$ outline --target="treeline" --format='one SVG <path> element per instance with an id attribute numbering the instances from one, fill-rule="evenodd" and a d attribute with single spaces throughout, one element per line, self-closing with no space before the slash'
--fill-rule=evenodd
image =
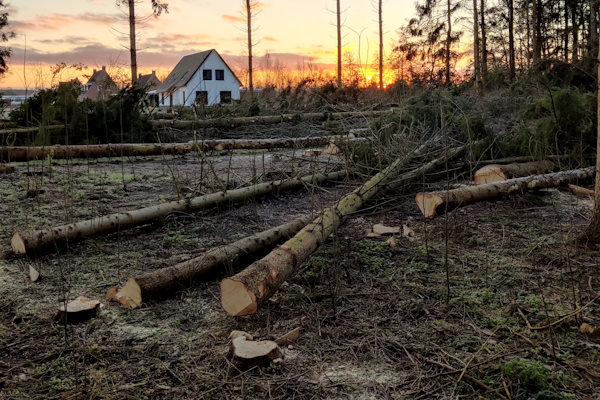
<path id="1" fill-rule="evenodd" d="M 420 0 L 416 6 L 416 16 L 400 29 L 398 43 L 392 54 L 392 62 L 399 80 L 409 83 L 447 84 L 458 81 L 471 80 L 476 85 L 486 87 L 496 87 L 512 82 L 521 75 L 533 69 L 553 72 L 566 84 L 593 86 L 598 48 L 598 2 L 577 0 L 471 0 Z M 471 38 L 472 46 L 466 47 L 464 37 Z"/>
<path id="2" fill-rule="evenodd" d="M 57 137 L 50 138 L 50 133 L 41 129 L 39 134 L 34 137 L 33 144 L 44 145 L 60 143 L 66 144 L 89 143 L 130 142 L 150 142 L 155 141 L 153 126 L 150 122 L 149 115 L 143 110 L 148 106 L 144 90 L 137 88 L 124 88 L 116 95 L 103 100 L 78 99 L 81 93 L 81 86 L 76 83 L 61 84 L 55 88 L 40 90 L 16 109 L 10 112 L 9 117 L 10 121 L 18 126 L 27 126 L 42 127 L 60 124 L 65 126 L 65 131 Z"/>

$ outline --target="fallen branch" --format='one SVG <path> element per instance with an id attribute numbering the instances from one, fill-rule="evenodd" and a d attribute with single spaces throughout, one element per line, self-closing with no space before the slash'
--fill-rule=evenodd
<path id="1" fill-rule="evenodd" d="M 223 204 L 238 203 L 259 196 L 268 194 L 277 191 L 293 190 L 309 184 L 319 184 L 327 181 L 338 180 L 348 176 L 344 170 L 325 174 L 309 175 L 299 178 L 267 182 L 227 191 L 223 191 L 183 200 L 170 202 L 119 213 L 102 216 L 74 223 L 46 229 L 26 232 L 18 232 L 13 235 L 11 242 L 13 251 L 18 254 L 22 254 L 54 244 L 58 245 L 70 241 L 75 241 L 89 236 L 113 232 L 145 224 L 174 212 L 193 212 Z"/>
<path id="2" fill-rule="evenodd" d="M 513 163 L 505 165 L 495 164 L 487 165 L 476 171 L 474 178 L 475 184 L 478 185 L 502 181 L 509 179 L 546 173 L 551 172 L 555 165 L 555 164 L 549 161 L 532 161 L 534 162 L 518 163 Z"/>
<path id="3" fill-rule="evenodd" d="M 0 129 L 0 136 L 7 135 L 16 134 L 16 135 L 32 133 L 37 133 L 43 131 L 43 130 L 52 131 L 64 130 L 65 125 L 50 125 L 46 126 L 33 127 L 23 128 L 14 128 Z"/>
<path id="4" fill-rule="evenodd" d="M 163 128 L 171 127 L 177 129 L 227 128 L 232 128 L 237 126 L 275 124 L 286 122 L 295 122 L 311 120 L 316 120 L 320 121 L 362 117 L 371 117 L 391 114 L 395 111 L 391 109 L 382 111 L 368 111 L 348 112 L 330 113 L 326 112 L 320 113 L 309 113 L 287 114 L 268 116 L 242 117 L 232 118 L 197 120 L 153 120 L 152 123 L 156 126 Z"/>
<path id="5" fill-rule="evenodd" d="M 543 330 L 559 324 L 572 317 L 577 315 L 600 299 L 600 295 L 597 296 L 584 305 L 556 320 L 548 324 L 541 326 L 528 326 L 529 329 L 533 331 L 538 330 Z"/>
<path id="6" fill-rule="evenodd" d="M 239 150 L 261 150 L 291 148 L 303 148 L 321 146 L 337 141 L 351 142 L 369 140 L 365 138 L 352 138 L 346 135 L 324 136 L 293 138 L 261 139 L 230 140 L 230 139 L 209 140 L 185 143 L 129 144 L 113 144 L 36 146 L 12 146 L 0 147 L 0 161 L 7 162 L 24 162 L 33 160 L 90 158 L 113 157 L 137 157 L 163 155 L 183 155 L 194 152 L 202 151 Z"/>
<path id="7" fill-rule="evenodd" d="M 170 267 L 160 269 L 130 278 L 121 290 L 113 297 L 114 288 L 110 288 L 106 298 L 114 298 L 126 307 L 131 308 L 138 308 L 150 299 L 165 297 L 191 285 L 192 283 L 208 277 L 215 274 L 218 267 L 229 264 L 240 257 L 257 253 L 271 247 L 278 242 L 293 235 L 310 222 L 310 216 L 302 216 L 288 223 L 263 231 L 230 244 L 212 249 L 201 256 Z"/>
<path id="8" fill-rule="evenodd" d="M 292 238 L 260 260 L 254 263 L 239 273 L 221 282 L 221 298 L 222 306 L 229 315 L 236 316 L 246 315 L 255 313 L 260 306 L 277 291 L 280 286 L 295 272 L 297 267 L 305 261 L 341 224 L 344 218 L 360 209 L 364 203 L 374 196 L 382 189 L 400 185 L 411 181 L 436 168 L 450 158 L 465 150 L 465 146 L 449 150 L 445 155 L 414 170 L 401 175 L 398 179 L 392 182 L 393 178 L 407 165 L 408 161 L 421 152 L 422 147 L 405 158 L 399 158 L 385 170 L 377 174 L 361 186 L 340 200 L 337 205 L 327 209 L 316 219 L 304 228 Z"/>
<path id="9" fill-rule="evenodd" d="M 490 200 L 504 196 L 547 188 L 552 188 L 566 185 L 572 182 L 582 180 L 588 180 L 594 177 L 595 171 L 594 167 L 565 171 L 547 174 L 511 179 L 500 182 L 490 183 L 476 186 L 472 186 L 445 191 L 440 191 L 428 193 L 418 193 L 416 196 L 416 202 L 419 208 L 425 217 L 429 219 L 434 218 L 440 207 L 445 204 L 450 208 L 466 205 L 481 201 Z"/>

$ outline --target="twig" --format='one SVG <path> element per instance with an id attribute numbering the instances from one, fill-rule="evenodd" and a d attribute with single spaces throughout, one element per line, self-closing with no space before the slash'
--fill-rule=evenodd
<path id="1" fill-rule="evenodd" d="M 528 324 L 528 328 L 531 330 L 543 330 L 559 324 L 572 317 L 581 313 L 585 309 L 596 302 L 600 298 L 600 294 L 594 298 L 584 305 L 571 312 L 567 314 L 563 317 L 555 321 L 542 326 L 533 326 L 533 327 Z"/>

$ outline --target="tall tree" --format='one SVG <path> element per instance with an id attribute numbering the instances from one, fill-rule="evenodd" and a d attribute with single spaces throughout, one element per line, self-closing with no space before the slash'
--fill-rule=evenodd
<path id="1" fill-rule="evenodd" d="M 481 81 L 483 86 L 487 85 L 488 75 L 488 65 L 487 58 L 488 60 L 487 39 L 487 29 L 485 21 L 486 4 L 485 0 L 480 0 L 480 9 L 481 19 L 480 23 L 481 29 L 481 63 L 480 67 L 481 71 Z"/>
<path id="2" fill-rule="evenodd" d="M 511 83 L 514 79 L 516 74 L 515 59 L 514 34 L 514 9 L 513 0 L 507 0 L 508 14 L 508 22 L 509 44 L 509 75 Z"/>
<path id="3" fill-rule="evenodd" d="M 383 84 L 383 72 L 384 74 L 383 65 L 383 56 L 384 58 L 383 49 L 384 48 L 383 41 L 383 22 L 382 13 L 383 15 L 382 4 L 383 0 L 379 0 L 378 5 L 379 29 L 379 87 L 382 91 L 384 87 Z"/>
<path id="4" fill-rule="evenodd" d="M 479 41 L 479 22 L 477 6 L 477 0 L 473 0 L 473 58 L 474 80 L 475 85 L 476 89 L 479 85 L 480 75 L 480 67 L 479 62 L 480 58 Z"/>
<path id="5" fill-rule="evenodd" d="M 340 0 L 336 0 L 336 9 L 337 31 L 337 84 L 338 88 L 342 88 L 342 49 L 341 26 L 341 7 Z"/>
<path id="6" fill-rule="evenodd" d="M 138 75 L 136 36 L 136 26 L 137 20 L 136 18 L 135 5 L 141 1 L 135 0 L 117 0 L 117 5 L 128 5 L 129 34 L 130 44 L 129 48 L 130 50 L 131 77 L 132 87 L 136 83 Z M 152 9 L 155 16 L 159 16 L 163 11 L 168 13 L 168 3 L 162 2 L 159 0 L 151 0 Z"/>
<path id="7" fill-rule="evenodd" d="M 258 11 L 259 4 L 260 4 L 258 0 L 244 0 L 244 15 L 246 18 L 247 41 L 248 51 L 248 86 L 250 94 L 252 98 L 254 94 L 253 71 L 253 45 L 254 47 L 252 36 L 253 31 L 252 24 L 253 20 L 256 15 Z"/>
<path id="8" fill-rule="evenodd" d="M 10 38 L 15 36 L 15 32 L 5 32 L 4 30 L 8 24 L 8 18 L 9 14 L 7 10 L 8 6 L 4 4 L 4 0 L 0 0 L 0 41 L 5 42 Z M 0 75 L 4 74 L 8 70 L 7 60 L 11 54 L 11 49 L 4 47 L 0 47 Z"/>
<path id="9" fill-rule="evenodd" d="M 451 0 L 447 0 L 447 21 L 446 38 L 445 71 L 445 82 L 447 85 L 451 84 L 450 65 L 451 54 L 452 28 L 452 23 L 451 21 L 452 17 Z"/>
<path id="10" fill-rule="evenodd" d="M 540 9 L 538 5 L 538 0 L 532 0 L 532 25 L 533 57 L 533 61 L 534 65 L 538 64 L 541 59 L 541 35 L 540 20 L 541 18 L 540 13 Z"/>

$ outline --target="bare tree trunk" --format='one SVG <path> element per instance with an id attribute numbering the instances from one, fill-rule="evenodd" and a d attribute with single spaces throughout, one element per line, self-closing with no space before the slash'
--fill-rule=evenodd
<path id="1" fill-rule="evenodd" d="M 577 22 L 577 3 L 573 2 L 571 10 L 571 14 L 572 36 L 572 62 L 574 63 L 578 62 L 578 50 L 579 44 L 578 42 L 579 26 Z"/>
<path id="2" fill-rule="evenodd" d="M 531 65 L 531 27 L 529 13 L 529 5 L 527 2 L 525 5 L 526 16 L 525 14 L 526 24 L 526 49 L 527 65 L 528 69 Z"/>
<path id="3" fill-rule="evenodd" d="M 136 84 L 138 74 L 137 61 L 136 38 L 136 31 L 135 8 L 135 0 L 128 0 L 129 12 L 129 18 L 130 40 L 130 49 L 131 71 L 131 78 L 132 86 Z"/>
<path id="4" fill-rule="evenodd" d="M 487 83 L 488 78 L 487 57 L 487 40 L 485 20 L 485 0 L 480 0 L 481 29 L 481 70 L 482 74 L 481 78 L 482 84 L 484 88 Z"/>
<path id="5" fill-rule="evenodd" d="M 337 8 L 336 12 L 337 22 L 337 84 L 338 88 L 342 88 L 342 44 L 341 39 L 342 41 L 341 34 L 341 9 L 340 0 L 336 1 Z"/>
<path id="6" fill-rule="evenodd" d="M 564 22 L 565 22 L 563 38 L 564 44 L 564 61 L 567 62 L 569 61 L 569 49 L 568 51 L 569 45 L 569 13 L 568 0 L 564 0 Z"/>
<path id="7" fill-rule="evenodd" d="M 533 64 L 535 65 L 539 64 L 541 58 L 540 35 L 539 14 L 539 10 L 537 0 L 532 0 L 532 22 L 533 44 Z"/>
<path id="8" fill-rule="evenodd" d="M 248 64 L 249 90 L 252 97 L 254 93 L 253 76 L 252 47 L 252 0 L 246 0 L 247 25 L 247 30 L 248 52 Z"/>
<path id="9" fill-rule="evenodd" d="M 588 240 L 593 243 L 600 243 L 600 82 L 599 80 L 597 95 L 597 145 L 596 168 L 595 195 L 594 197 L 595 203 L 591 220 L 589 225 L 586 230 L 585 235 Z M 598 67 L 597 76 L 600 76 L 600 45 L 598 50 L 599 52 L 597 57 Z"/>
<path id="10" fill-rule="evenodd" d="M 447 0 L 447 28 L 446 49 L 445 72 L 445 81 L 446 85 L 451 85 L 450 68 L 450 61 L 451 53 L 450 55 L 451 43 L 451 35 L 452 31 L 451 18 L 451 0 Z"/>
<path id="11" fill-rule="evenodd" d="M 384 87 L 383 78 L 383 72 L 384 74 L 383 65 L 383 58 L 384 56 L 383 51 L 384 47 L 383 40 L 383 27 L 382 8 L 382 4 L 383 0 L 379 0 L 378 17 L 379 15 L 379 87 L 382 91 Z"/>
<path id="12" fill-rule="evenodd" d="M 598 51 L 598 31 L 597 6 L 597 0 L 590 0 L 590 10 L 589 33 L 589 45 L 588 58 L 593 59 Z"/>
<path id="13" fill-rule="evenodd" d="M 514 79 L 516 74 L 515 59 L 514 36 L 514 11 L 513 0 L 507 0 L 508 4 L 508 18 L 509 40 L 509 75 L 511 83 Z"/>
<path id="14" fill-rule="evenodd" d="M 473 28 L 474 32 L 473 37 L 473 57 L 474 79 L 475 86 L 477 89 L 479 85 L 480 75 L 480 66 L 479 62 L 480 58 L 479 41 L 479 20 L 477 6 L 477 0 L 473 0 Z"/>

